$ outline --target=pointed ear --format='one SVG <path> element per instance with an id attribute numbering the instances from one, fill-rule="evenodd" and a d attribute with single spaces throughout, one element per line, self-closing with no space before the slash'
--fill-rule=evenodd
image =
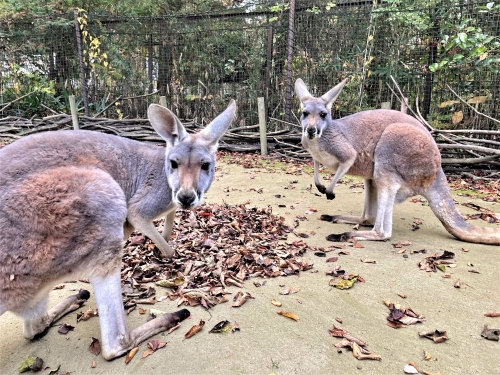
<path id="1" fill-rule="evenodd" d="M 231 100 L 227 108 L 220 114 L 204 129 L 197 134 L 207 142 L 210 152 L 215 153 L 217 150 L 219 140 L 230 126 L 232 122 L 236 115 L 237 106 L 235 100 Z"/>
<path id="2" fill-rule="evenodd" d="M 321 99 L 325 102 L 326 106 L 330 111 L 331 109 L 333 104 L 339 95 L 347 81 L 348 81 L 348 78 L 346 78 L 329 91 L 322 96 Z"/>
<path id="3" fill-rule="evenodd" d="M 307 98 L 312 98 L 312 96 L 309 92 L 305 84 L 302 79 L 301 80 L 300 78 L 296 80 L 295 85 L 295 92 L 300 101 L 301 107 L 302 109 L 304 100 L 309 99 Z"/>
<path id="4" fill-rule="evenodd" d="M 182 141 L 188 134 L 181 122 L 169 109 L 157 104 L 151 104 L 148 109 L 148 118 L 155 131 L 167 142 L 167 148 L 173 147 Z"/>

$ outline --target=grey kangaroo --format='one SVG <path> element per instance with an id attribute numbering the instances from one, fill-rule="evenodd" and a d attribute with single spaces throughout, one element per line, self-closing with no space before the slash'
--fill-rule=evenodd
<path id="1" fill-rule="evenodd" d="M 115 136 L 91 131 L 62 131 L 41 133 L 23 138 L 0 150 L 0 266 L 0 315 L 9 310 L 22 317 L 24 338 L 31 339 L 44 333 L 50 325 L 64 315 L 80 307 L 89 297 L 89 293 L 84 291 L 69 297 L 47 311 L 48 294 L 54 285 L 65 280 L 86 277 L 92 283 L 97 303 L 101 330 L 102 356 L 108 360 L 122 355 L 149 337 L 170 328 L 190 315 L 186 309 L 158 317 L 131 331 L 127 327 L 122 299 L 120 272 L 124 241 L 134 228 L 151 238 L 164 256 L 169 257 L 175 254 L 166 241 L 170 235 L 176 208 L 191 209 L 201 202 L 213 179 L 215 168 L 215 154 L 219 140 L 233 120 L 236 110 L 236 103 L 232 100 L 227 109 L 213 120 L 205 129 L 194 135 L 189 135 L 176 116 L 164 107 L 154 104 L 149 107 L 148 116 L 152 126 L 166 142 L 167 149 Z M 162 237 L 155 228 L 152 221 L 165 214 L 167 219 Z"/>
<path id="2" fill-rule="evenodd" d="M 400 203 L 411 196 L 422 195 L 427 199 L 432 210 L 450 234 L 463 241 L 496 245 L 500 245 L 500 229 L 474 226 L 467 223 L 456 209 L 441 164 L 440 154 L 436 144 L 429 132 L 421 123 L 412 117 L 397 111 L 379 109 L 364 111 L 336 120 L 331 118 L 331 107 L 348 80 L 343 81 L 319 98 L 313 97 L 302 80 L 298 79 L 295 84 L 295 90 L 301 104 L 302 145 L 314 158 L 314 179 L 317 189 L 330 200 L 335 198 L 334 188 L 339 179 L 346 174 L 363 177 L 365 201 L 361 216 L 322 215 L 321 219 L 326 221 L 374 226 L 372 230 L 364 231 L 353 231 L 340 234 L 330 234 L 327 239 L 333 241 L 345 241 L 351 238 L 357 240 L 388 240 L 392 234 L 392 218 L 394 202 Z M 320 163 L 336 173 L 328 187 L 322 186 L 319 176 Z"/>

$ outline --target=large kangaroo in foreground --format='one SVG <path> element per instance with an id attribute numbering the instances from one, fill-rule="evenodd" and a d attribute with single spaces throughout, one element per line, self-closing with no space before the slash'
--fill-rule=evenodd
<path id="1" fill-rule="evenodd" d="M 170 328 L 190 315 L 186 309 L 158 317 L 131 331 L 127 328 L 122 299 L 120 272 L 124 241 L 134 228 L 151 238 L 164 256 L 173 256 L 173 251 L 166 242 L 171 230 L 176 207 L 191 209 L 200 203 L 214 178 L 215 154 L 219 140 L 231 123 L 236 111 L 236 104 L 232 100 L 227 109 L 198 134 L 189 135 L 175 115 L 167 109 L 155 104 L 149 107 L 148 116 L 153 127 L 166 142 L 166 149 L 116 136 L 89 131 L 62 131 L 41 133 L 18 140 L 0 150 L 0 315 L 10 310 L 24 319 L 23 333 L 28 340 L 40 335 L 55 321 L 64 315 L 80 307 L 90 295 L 85 291 L 69 297 L 47 311 L 48 293 L 56 283 L 86 276 L 93 286 L 99 313 L 103 357 L 109 360 L 125 353 L 149 337 Z M 163 238 L 155 228 L 152 221 L 163 215 L 167 216 Z"/>
<path id="2" fill-rule="evenodd" d="M 335 198 L 334 188 L 339 179 L 346 174 L 364 177 L 365 197 L 364 209 L 360 217 L 337 215 L 321 215 L 322 220 L 338 223 L 348 223 L 374 226 L 370 231 L 356 231 L 329 235 L 327 239 L 333 241 L 345 241 L 351 238 L 358 240 L 386 240 L 391 237 L 393 207 L 395 202 L 401 202 L 412 195 L 422 195 L 427 199 L 432 210 L 449 233 L 463 241 L 487 244 L 500 244 L 500 229 L 479 227 L 468 224 L 456 209 L 441 164 L 440 154 L 436 144 L 429 132 L 420 122 L 408 115 L 392 110 L 372 110 L 364 111 L 336 120 L 331 119 L 331 107 L 347 81 L 346 79 L 319 98 L 312 97 L 302 79 L 298 79 L 295 84 L 295 90 L 301 105 L 302 145 L 314 158 L 314 179 L 316 187 L 330 200 Z M 322 185 L 319 178 L 319 169 L 321 163 L 336 174 L 327 188 Z"/>

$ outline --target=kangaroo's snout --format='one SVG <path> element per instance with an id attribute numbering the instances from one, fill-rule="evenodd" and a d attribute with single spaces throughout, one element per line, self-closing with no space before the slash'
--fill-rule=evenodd
<path id="1" fill-rule="evenodd" d="M 306 130 L 307 134 L 309 139 L 314 139 L 312 138 L 316 137 L 317 131 L 316 127 L 308 127 Z"/>
<path id="2" fill-rule="evenodd" d="M 183 209 L 191 209 L 195 207 L 198 203 L 199 201 L 198 195 L 197 193 L 193 191 L 189 191 L 181 190 L 176 194 L 175 199 L 181 207 Z"/>

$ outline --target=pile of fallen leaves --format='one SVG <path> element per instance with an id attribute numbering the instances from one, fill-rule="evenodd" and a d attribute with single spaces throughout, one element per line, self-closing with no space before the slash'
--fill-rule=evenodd
<path id="1" fill-rule="evenodd" d="M 262 209 L 248 208 L 244 205 L 212 204 L 204 204 L 195 210 L 187 211 L 179 210 L 175 221 L 174 235 L 170 243 L 176 250 L 176 255 L 171 259 L 162 259 L 150 240 L 140 235 L 132 236 L 126 244 L 122 265 L 122 281 L 124 285 L 125 305 L 130 311 L 139 303 L 153 304 L 157 301 L 154 288 L 144 285 L 150 282 L 169 288 L 165 297 L 176 301 L 178 305 L 186 304 L 192 306 L 201 304 L 206 308 L 229 300 L 224 295 L 229 293 L 226 288 L 231 285 L 242 287 L 246 279 L 254 277 L 268 278 L 293 275 L 312 268 L 310 261 L 302 256 L 307 249 L 318 249 L 309 246 L 301 241 L 286 242 L 288 234 L 293 231 L 285 222 L 285 218 L 274 215 L 270 207 Z"/>

